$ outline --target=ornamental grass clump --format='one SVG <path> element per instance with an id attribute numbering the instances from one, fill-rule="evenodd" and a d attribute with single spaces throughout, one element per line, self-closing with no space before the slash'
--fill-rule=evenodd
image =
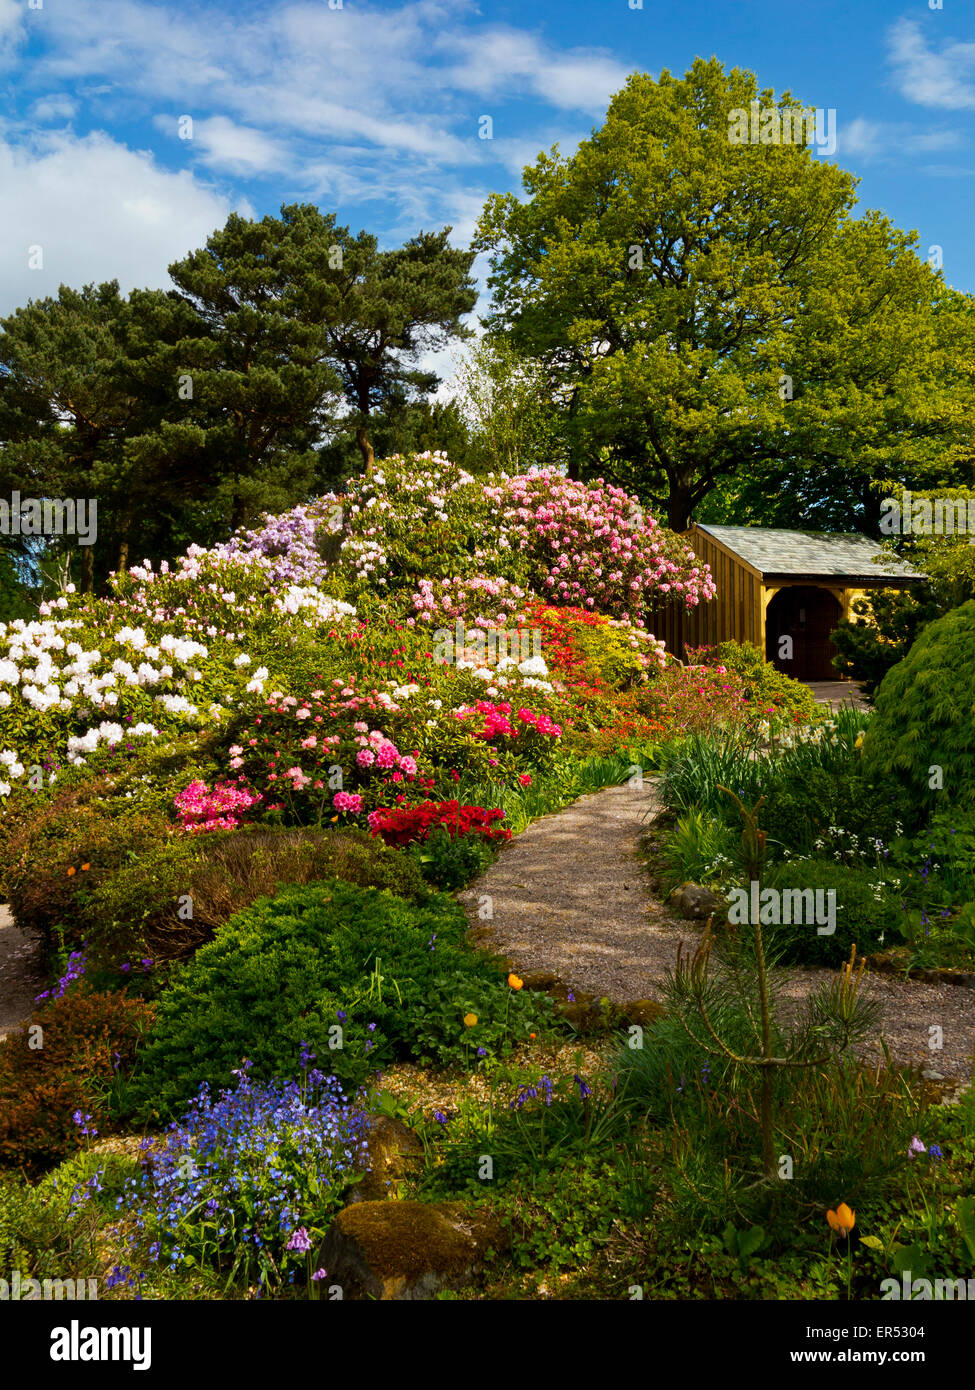
<path id="1" fill-rule="evenodd" d="M 227 1273 L 227 1281 L 257 1282 L 262 1291 L 276 1289 L 306 1273 L 308 1242 L 318 1244 L 334 1213 L 343 1206 L 349 1188 L 361 1178 L 367 1156 L 366 1113 L 347 1097 L 337 1079 L 308 1066 L 315 1054 L 303 1049 L 301 1080 L 250 1082 L 246 1060 L 236 1072 L 237 1085 L 214 1098 L 205 1083 L 183 1119 L 171 1125 L 162 1140 L 142 1140 L 142 1172 L 129 1180 L 116 1205 L 125 1214 L 134 1256 L 172 1271 L 208 1266 Z"/>

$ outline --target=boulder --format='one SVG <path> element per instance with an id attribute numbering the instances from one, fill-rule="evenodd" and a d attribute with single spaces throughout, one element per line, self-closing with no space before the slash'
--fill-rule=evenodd
<path id="1" fill-rule="evenodd" d="M 627 1024 L 637 1024 L 645 1027 L 649 1026 L 666 1016 L 666 1009 L 661 1003 L 648 999 L 642 999 L 624 1003 L 619 1006 L 622 1021 Z"/>
<path id="2" fill-rule="evenodd" d="M 458 1290 L 473 1282 L 489 1249 L 500 1251 L 507 1247 L 507 1238 L 497 1219 L 488 1210 L 469 1211 L 459 1204 L 430 1204 L 409 1200 L 360 1202 L 342 1209 L 326 1233 L 317 1262 L 328 1271 L 328 1284 L 341 1286 L 344 1298 L 395 1301 L 431 1300 L 440 1290 Z"/>
<path id="3" fill-rule="evenodd" d="M 668 903 L 677 909 L 685 919 L 703 920 L 713 915 L 724 914 L 728 906 L 725 900 L 702 885 L 691 882 L 687 882 L 674 889 L 667 899 Z"/>
<path id="4" fill-rule="evenodd" d="M 400 1183 L 422 1164 L 423 1146 L 418 1136 L 400 1120 L 381 1114 L 373 1114 L 368 1119 L 368 1171 L 363 1180 L 352 1189 L 349 1200 L 354 1203 L 397 1197 Z"/>

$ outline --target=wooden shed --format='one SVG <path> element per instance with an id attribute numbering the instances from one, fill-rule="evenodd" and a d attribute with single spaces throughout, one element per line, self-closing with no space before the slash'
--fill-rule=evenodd
<path id="1" fill-rule="evenodd" d="M 923 580 L 924 575 L 884 554 L 880 544 L 863 535 L 693 523 L 684 534 L 698 558 L 710 566 L 718 590 L 715 598 L 689 611 L 669 602 L 648 615 L 647 626 L 677 657 L 684 659 L 685 649 L 732 640 L 752 643 L 765 651 L 767 659 L 786 673 L 803 680 L 836 679 L 832 658 L 837 653 L 829 637 L 840 619 L 849 617 L 851 603 L 870 589 L 908 586 Z"/>

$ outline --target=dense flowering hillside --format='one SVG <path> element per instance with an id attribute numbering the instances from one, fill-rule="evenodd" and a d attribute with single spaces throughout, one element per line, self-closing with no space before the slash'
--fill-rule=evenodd
<path id="1" fill-rule="evenodd" d="M 236 823 L 239 816 L 276 814 L 297 823 L 365 816 L 378 806 L 452 792 L 461 775 L 511 781 L 549 764 L 567 732 L 593 724 L 593 702 L 610 691 L 643 684 L 664 665 L 663 649 L 643 627 L 643 612 L 656 594 L 671 592 L 689 606 L 713 595 L 711 576 L 676 537 L 666 535 L 620 488 L 572 482 L 552 472 L 480 482 L 437 455 L 390 459 L 337 495 L 292 510 L 207 551 L 194 545 L 172 565 L 143 563 L 113 577 L 110 594 L 97 600 L 68 591 L 42 607 L 37 620 L 0 627 L 0 796 L 53 783 L 68 767 L 104 770 L 137 761 L 147 744 L 206 751 L 210 781 L 167 768 L 174 823 L 193 830 Z M 564 628 L 557 643 L 545 614 L 560 610 L 582 646 Z M 501 649 L 485 640 L 501 631 Z"/>

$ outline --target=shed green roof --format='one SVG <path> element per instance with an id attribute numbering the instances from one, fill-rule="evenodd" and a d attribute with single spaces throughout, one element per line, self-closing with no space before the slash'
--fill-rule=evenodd
<path id="1" fill-rule="evenodd" d="M 758 527 L 728 526 L 694 523 L 697 529 L 713 538 L 761 573 L 764 579 L 795 578 L 842 580 L 847 585 L 915 582 L 926 577 L 907 563 L 890 557 L 879 543 L 862 534 L 803 531 Z"/>

